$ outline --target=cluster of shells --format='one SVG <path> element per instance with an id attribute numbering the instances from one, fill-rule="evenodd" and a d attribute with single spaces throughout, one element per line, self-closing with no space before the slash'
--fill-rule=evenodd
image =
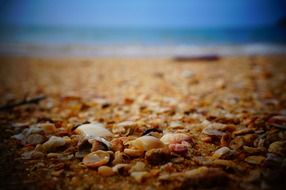
<path id="1" fill-rule="evenodd" d="M 25 144 L 31 144 L 36 147 L 32 150 L 23 152 L 22 159 L 41 158 L 45 156 L 50 157 L 56 157 L 59 159 L 80 159 L 83 167 L 97 170 L 99 174 L 103 176 L 124 175 L 131 175 L 136 181 L 140 182 L 150 175 L 153 166 L 159 165 L 163 165 L 169 162 L 177 163 L 182 162 L 186 159 L 193 160 L 199 165 L 203 165 L 204 167 L 193 170 L 184 171 L 184 176 L 193 176 L 199 173 L 209 173 L 205 166 L 214 167 L 232 168 L 239 171 L 252 166 L 257 166 L 266 167 L 274 163 L 282 165 L 286 154 L 286 115 L 270 115 L 253 117 L 242 121 L 238 118 L 230 114 L 218 117 L 207 117 L 202 113 L 204 111 L 188 114 L 187 118 L 184 113 L 179 113 L 173 114 L 172 106 L 161 106 L 159 109 L 156 103 L 149 102 L 150 105 L 145 105 L 142 109 L 150 115 L 148 119 L 139 120 L 135 115 L 131 120 L 122 121 L 109 124 L 102 122 L 93 121 L 83 124 L 72 126 L 71 133 L 63 131 L 52 123 L 47 122 L 33 125 L 23 130 L 18 134 L 11 137 Z M 205 147 L 209 144 L 215 145 L 208 153 L 204 152 L 204 155 L 195 152 L 201 141 Z M 161 175 L 158 179 L 164 181 L 179 177 L 183 174 L 179 172 L 171 175 Z M 166 121 L 162 114 L 172 115 L 171 120 Z M 165 101 L 171 104 L 172 100 L 166 99 Z M 58 153 L 61 148 L 65 152 Z M 243 163 L 238 165 L 236 161 Z"/>

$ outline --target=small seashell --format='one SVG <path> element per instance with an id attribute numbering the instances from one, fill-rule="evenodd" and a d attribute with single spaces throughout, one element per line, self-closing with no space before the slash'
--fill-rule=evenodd
<path id="1" fill-rule="evenodd" d="M 125 153 L 118 151 L 117 150 L 114 154 L 114 160 L 112 162 L 113 165 L 121 163 L 125 163 L 129 160 L 129 156 Z"/>
<path id="2" fill-rule="evenodd" d="M 38 144 L 42 144 L 45 140 L 44 136 L 43 136 L 39 134 L 33 134 L 29 135 L 26 139 L 26 143 L 28 144 L 32 144 L 34 145 Z"/>
<path id="3" fill-rule="evenodd" d="M 95 152 L 93 152 L 89 154 L 84 157 L 82 162 L 84 162 L 82 163 L 88 167 L 93 168 L 94 168 L 107 164 L 110 160 L 110 153 L 105 151 L 99 150 Z"/>
<path id="4" fill-rule="evenodd" d="M 132 166 L 129 172 L 133 172 L 144 171 L 146 170 L 146 164 L 143 162 L 139 161 L 135 163 L 136 164 Z"/>
<path id="5" fill-rule="evenodd" d="M 224 158 L 229 156 L 233 154 L 233 152 L 230 148 L 226 147 L 222 147 L 220 148 L 214 152 L 215 153 L 211 156 L 216 159 L 220 158 Z"/>
<path id="6" fill-rule="evenodd" d="M 128 164 L 118 164 L 112 167 L 113 172 L 117 173 L 121 175 L 128 175 L 128 171 L 130 170 L 130 165 Z"/>
<path id="7" fill-rule="evenodd" d="M 124 149 L 124 145 L 122 140 L 120 139 L 114 139 L 110 142 L 111 146 L 111 149 L 114 151 L 123 151 Z"/>
<path id="8" fill-rule="evenodd" d="M 33 151 L 25 152 L 21 155 L 21 159 L 27 160 L 28 159 L 36 159 L 43 158 L 45 155 L 41 152 L 33 150 L 31 150 Z"/>
<path id="9" fill-rule="evenodd" d="M 145 157 L 146 161 L 150 164 L 153 165 L 157 165 L 164 164 L 168 162 L 174 157 L 171 153 L 169 149 L 166 147 L 164 148 L 159 148 L 150 150 L 146 152 Z"/>
<path id="10" fill-rule="evenodd" d="M 272 143 L 271 143 L 268 149 L 268 152 L 274 153 L 278 155 L 283 156 L 286 154 L 286 141 L 277 141 Z"/>
<path id="11" fill-rule="evenodd" d="M 130 132 L 131 128 L 137 125 L 136 122 L 132 121 L 124 121 L 119 123 L 118 123 L 112 127 L 112 132 L 116 134 L 125 134 Z"/>
<path id="12" fill-rule="evenodd" d="M 242 129 L 235 131 L 232 133 L 234 136 L 247 134 L 255 132 L 254 131 L 254 130 L 250 128 L 246 128 Z"/>
<path id="13" fill-rule="evenodd" d="M 134 148 L 132 149 L 147 151 L 151 149 L 163 147 L 164 145 L 158 138 L 151 136 L 142 136 L 138 138 L 129 142 L 130 148 Z"/>
<path id="14" fill-rule="evenodd" d="M 144 155 L 144 150 L 135 149 L 131 148 L 126 148 L 125 150 L 124 148 L 124 153 L 130 156 L 135 157 L 139 157 L 143 155 Z"/>
<path id="15" fill-rule="evenodd" d="M 169 125 L 170 128 L 182 128 L 184 126 L 182 122 L 178 121 L 172 121 Z"/>
<path id="16" fill-rule="evenodd" d="M 112 133 L 107 129 L 106 129 L 104 124 L 100 123 L 93 123 L 89 124 L 85 124 L 81 125 L 77 128 L 76 128 L 75 132 L 81 135 L 83 139 L 94 139 L 98 137 L 102 137 L 104 138 L 112 136 Z"/>
<path id="17" fill-rule="evenodd" d="M 51 136 L 48 141 L 47 141 L 43 144 L 42 145 L 43 150 L 47 152 L 49 152 L 53 151 L 57 148 L 65 145 L 66 143 L 65 139 L 63 137 Z"/>
<path id="18" fill-rule="evenodd" d="M 188 152 L 189 147 L 191 147 L 190 143 L 186 142 L 187 141 L 183 141 L 180 143 L 169 144 L 169 146 L 168 146 L 171 151 L 179 154 L 184 154 Z"/>
<path id="19" fill-rule="evenodd" d="M 187 78 L 192 78 L 194 75 L 192 71 L 188 70 L 184 70 L 181 74 L 182 77 Z"/>
<path id="20" fill-rule="evenodd" d="M 257 154 L 262 152 L 266 150 L 265 149 L 261 147 L 256 148 L 256 147 L 243 146 L 243 150 L 248 153 L 251 154 Z"/>
<path id="21" fill-rule="evenodd" d="M 131 172 L 130 176 L 134 178 L 135 180 L 136 181 L 140 183 L 142 183 L 144 179 L 148 174 L 148 172 L 144 171 L 134 171 L 136 172 Z"/>
<path id="22" fill-rule="evenodd" d="M 230 143 L 230 148 L 234 149 L 235 150 L 239 149 L 240 148 L 244 145 L 244 139 L 241 137 L 237 137 L 233 139 Z"/>
<path id="23" fill-rule="evenodd" d="M 249 156 L 245 158 L 245 161 L 248 163 L 256 165 L 260 165 L 265 159 L 265 157 L 263 156 Z"/>
<path id="24" fill-rule="evenodd" d="M 114 172 L 112 168 L 107 166 L 100 166 L 98 169 L 98 173 L 102 176 L 108 177 L 109 176 L 113 176 L 114 174 Z"/>
<path id="25" fill-rule="evenodd" d="M 214 136 L 222 136 L 226 134 L 225 132 L 219 130 L 212 127 L 213 126 L 207 126 L 209 127 L 205 127 L 202 131 L 202 133 L 207 135 Z"/>
<path id="26" fill-rule="evenodd" d="M 286 129 L 286 116 L 284 115 L 276 115 L 278 116 L 274 116 L 270 118 L 267 122 L 270 126 L 277 127 L 277 128 Z"/>
<path id="27" fill-rule="evenodd" d="M 190 141 L 191 139 L 192 138 L 188 135 L 183 133 L 168 133 L 164 135 L 163 135 L 160 140 L 165 144 L 170 144 L 179 143 L 183 141 Z"/>

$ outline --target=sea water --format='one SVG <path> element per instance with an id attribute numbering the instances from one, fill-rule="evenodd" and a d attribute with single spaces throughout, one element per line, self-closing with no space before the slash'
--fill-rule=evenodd
<path id="1" fill-rule="evenodd" d="M 218 54 L 225 55 L 234 54 L 236 55 L 245 54 L 286 53 L 286 28 L 271 27 L 249 28 L 152 28 L 113 28 L 103 27 L 99 28 L 87 27 L 39 26 L 1 26 L 0 35 L 0 54 L 50 56 L 169 56 L 184 55 L 189 56 L 207 54 Z"/>

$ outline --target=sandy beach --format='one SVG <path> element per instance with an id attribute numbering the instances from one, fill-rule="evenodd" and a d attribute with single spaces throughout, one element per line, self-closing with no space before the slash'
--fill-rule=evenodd
<path id="1" fill-rule="evenodd" d="M 227 187 L 234 189 L 238 187 L 256 189 L 260 189 L 262 182 L 267 189 L 283 187 L 283 183 L 276 184 L 285 174 L 281 168 L 265 168 L 261 160 L 271 162 L 268 146 L 277 141 L 285 143 L 285 133 L 283 124 L 277 124 L 278 128 L 268 126 L 266 121 L 257 129 L 258 125 L 250 123 L 255 118 L 266 119 L 274 115 L 280 115 L 285 118 L 286 97 L 285 92 L 286 73 L 285 56 L 276 56 L 255 56 L 223 57 L 214 61 L 177 61 L 173 59 L 161 58 L 49 58 L 0 57 L 1 105 L 1 159 L 0 186 L 14 189 L 34 187 L 44 189 L 65 189 L 69 187 L 85 189 L 118 189 L 118 187 L 143 189 L 184 189 L 185 184 L 194 185 L 185 181 L 190 178 L 183 177 L 172 179 L 170 184 L 167 178 L 162 181 L 162 176 L 170 172 L 182 172 L 206 164 L 220 168 L 232 168 L 228 172 L 232 181 Z M 157 127 L 163 130 L 177 130 L 188 133 L 196 144 L 193 149 L 200 152 L 191 152 L 181 160 L 177 157 L 177 162 L 173 161 L 173 170 L 166 165 L 154 166 L 147 161 L 149 174 L 143 178 L 138 179 L 131 176 L 118 175 L 106 178 L 98 174 L 97 170 L 89 169 L 80 165 L 81 159 L 73 158 L 73 150 L 69 148 L 63 152 L 70 153 L 71 157 L 65 158 L 66 154 L 60 152 L 44 155 L 40 154 L 34 158 L 24 153 L 34 149 L 35 145 L 27 143 L 22 144 L 11 137 L 28 126 L 32 126 L 38 123 L 52 123 L 57 129 L 51 134 L 61 136 L 71 136 L 74 132 L 70 129 L 76 125 L 86 122 L 98 121 L 108 123 L 107 127 L 114 132 L 114 124 L 128 120 L 140 122 L 140 127 L 134 131 L 133 136 L 137 136 L 149 127 Z M 234 133 L 245 126 L 261 132 L 254 134 L 248 130 L 244 136 L 251 139 L 244 141 L 245 146 L 259 146 L 255 144 L 255 138 L 266 138 L 262 152 L 253 154 L 241 149 L 232 143 L 234 139 L 226 142 L 200 132 L 202 118 L 212 122 L 228 124 L 232 123 L 236 128 Z M 237 151 L 237 155 L 225 165 L 221 162 L 219 166 L 203 160 L 199 161 L 203 154 L 207 158 L 218 148 L 222 146 L 221 142 Z M 185 128 L 169 129 L 162 123 L 180 122 L 184 122 Z M 22 100 L 31 98 L 42 95 L 44 100 L 37 102 L 22 101 L 23 105 L 16 103 Z M 145 161 L 139 157 L 126 162 L 131 164 L 137 161 Z M 286 152 L 280 148 L 277 155 L 283 156 Z M 195 180 L 212 180 L 204 177 Z M 257 174 L 269 175 L 262 178 Z M 227 184 L 219 184 L 219 188 L 223 186 Z M 144 185 L 140 182 L 144 178 Z M 258 183 L 253 182 L 258 179 Z"/>

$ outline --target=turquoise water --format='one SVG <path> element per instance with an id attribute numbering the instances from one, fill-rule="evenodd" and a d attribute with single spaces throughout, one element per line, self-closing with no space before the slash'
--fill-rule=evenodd
<path id="1" fill-rule="evenodd" d="M 170 29 L 134 28 L 92 28 L 52 27 L 1 27 L 0 36 L 0 42 L 5 43 L 21 43 L 38 44 L 83 45 L 116 45 L 120 44 L 135 45 L 199 45 L 236 44 L 267 43 L 282 44 L 286 43 L 286 29 L 272 27 L 264 28 L 244 28 L 222 29 L 199 29 L 177 28 Z"/>
<path id="2" fill-rule="evenodd" d="M 80 28 L 66 27 L 7 27 L 1 27 L 0 34 L 0 54 L 35 55 L 44 55 L 93 56 L 158 56 L 192 55 L 205 54 L 218 54 L 227 55 L 231 54 L 286 53 L 286 29 L 272 27 L 258 28 L 209 29 L 170 28 L 164 28 L 96 28 L 84 27 Z"/>

